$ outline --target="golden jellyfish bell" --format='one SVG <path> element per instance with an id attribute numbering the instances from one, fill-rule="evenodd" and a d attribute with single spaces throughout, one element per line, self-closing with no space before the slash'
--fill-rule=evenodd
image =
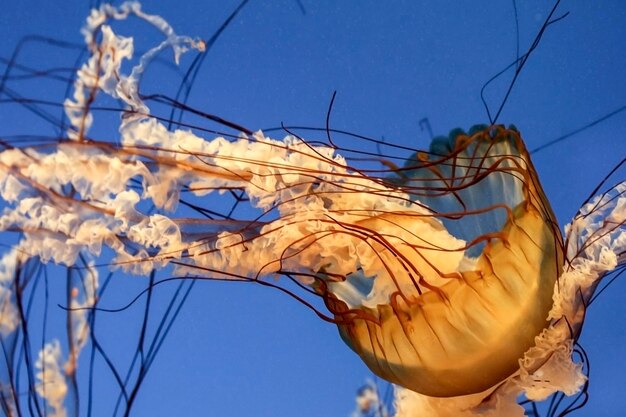
<path id="1" fill-rule="evenodd" d="M 564 263 L 562 238 L 553 212 L 545 196 L 520 135 L 514 128 L 475 126 L 468 134 L 454 130 L 448 138 L 435 138 L 429 153 L 419 153 L 398 171 L 396 182 L 417 203 L 425 206 L 424 214 L 386 213 L 360 221 L 356 227 L 373 232 L 368 236 L 369 246 L 383 266 L 372 276 L 375 266 L 363 264 L 361 270 L 347 276 L 345 281 L 328 283 L 327 304 L 339 322 L 338 326 L 341 336 L 374 373 L 387 380 L 428 396 L 449 397 L 482 392 L 498 384 L 519 369 L 519 361 L 547 325 L 555 283 Z"/>

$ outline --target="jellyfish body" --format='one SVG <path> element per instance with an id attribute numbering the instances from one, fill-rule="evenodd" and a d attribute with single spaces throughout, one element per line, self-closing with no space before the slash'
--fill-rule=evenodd
<path id="1" fill-rule="evenodd" d="M 399 385 L 430 396 L 447 397 L 481 392 L 504 380 L 519 368 L 518 362 L 533 344 L 535 337 L 547 326 L 554 285 L 563 265 L 562 240 L 551 209 L 544 195 L 518 133 L 501 127 L 480 129 L 470 136 L 452 132 L 449 153 L 437 155 L 431 146 L 431 156 L 418 155 L 417 161 L 409 161 L 403 186 L 413 189 L 415 198 L 440 206 L 435 218 L 454 218 L 451 223 L 467 221 L 466 229 L 477 234 L 461 236 L 469 243 L 468 250 L 481 245 L 478 257 L 458 262 L 459 247 L 441 247 L 441 260 L 446 273 L 433 265 L 415 271 L 420 291 L 406 291 L 407 286 L 402 282 L 410 279 L 402 269 L 401 256 L 410 263 L 416 257 L 421 264 L 430 256 L 417 249 L 426 241 L 432 241 L 432 236 L 413 234 L 414 242 L 406 241 L 399 247 L 377 247 L 398 283 L 388 302 L 374 306 L 351 306 L 367 313 L 362 317 L 357 316 L 338 326 L 342 337 L 376 374 Z M 412 218 L 384 214 L 362 222 L 372 230 L 386 230 L 386 234 L 399 235 L 404 230 L 419 230 L 418 222 L 436 223 L 432 217 Z M 454 201 L 447 209 L 433 201 L 444 199 Z M 447 233 L 441 221 L 437 233 Z M 363 301 L 374 295 L 362 293 Z M 463 193 L 472 197 L 465 201 Z"/>

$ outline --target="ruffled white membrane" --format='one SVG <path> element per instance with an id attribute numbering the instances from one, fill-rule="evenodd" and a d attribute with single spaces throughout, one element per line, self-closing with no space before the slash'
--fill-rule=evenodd
<path id="1" fill-rule="evenodd" d="M 32 257 L 72 266 L 81 254 L 97 258 L 105 245 L 115 253 L 115 263 L 136 274 L 146 274 L 176 259 L 179 273 L 206 274 L 212 277 L 236 279 L 266 277 L 285 270 L 344 277 L 358 270 L 362 277 L 376 277 L 364 294 L 355 290 L 360 282 L 328 283 L 330 291 L 349 306 L 388 304 L 394 290 L 413 295 L 417 289 L 411 281 L 395 283 L 384 256 L 372 249 L 372 238 L 382 239 L 389 246 L 406 247 L 404 260 L 434 285 L 444 274 L 470 268 L 475 259 L 464 254 L 465 242 L 449 233 L 428 209 L 412 202 L 404 192 L 351 170 L 343 158 L 328 147 L 310 145 L 291 135 L 280 141 L 265 137 L 261 132 L 232 141 L 221 138 L 206 140 L 186 130 L 168 131 L 164 125 L 149 116 L 148 106 L 139 98 L 139 82 L 149 60 L 164 48 L 173 47 L 177 57 L 188 48 L 203 49 L 204 43 L 177 35 L 163 19 L 143 13 L 137 3 L 126 3 L 118 8 L 106 5 L 93 11 L 83 32 L 92 55 L 78 73 L 73 97 L 64 104 L 71 124 L 69 135 L 73 142 L 58 145 L 54 151 L 32 148 L 7 150 L 0 153 L 0 196 L 8 203 L 0 218 L 0 230 L 19 229 L 25 232 L 19 245 L 0 260 L 0 332 L 7 336 L 19 324 L 9 283 L 17 263 Z M 558 390 L 573 395 L 585 381 L 579 365 L 572 362 L 572 327 L 580 326 L 585 303 L 600 277 L 615 268 L 626 248 L 626 236 L 622 227 L 611 231 L 611 225 L 624 223 L 626 208 L 623 183 L 607 195 L 600 196 L 586 206 L 568 227 L 567 265 L 555 288 L 550 326 L 536 338 L 536 345 L 521 359 L 519 372 L 502 383 L 485 403 L 486 393 L 454 398 L 432 398 L 399 388 L 397 392 L 397 416 L 523 416 L 523 410 L 515 401 L 522 393 L 531 399 L 541 399 Z M 161 214 L 144 214 L 139 207 L 147 201 L 165 212 L 174 212 L 181 190 L 185 187 L 211 204 L 212 192 L 234 187 L 242 189 L 261 214 L 257 221 L 229 227 L 227 222 L 206 233 L 187 232 L 188 221 Z M 37 392 L 47 401 L 50 415 L 63 416 L 67 379 L 75 370 L 77 356 L 87 339 L 88 327 L 84 310 L 75 310 L 73 349 L 65 361 L 58 342 L 50 341 L 39 355 Z M 94 119 L 87 109 L 91 95 L 99 90 L 124 102 L 129 108 L 120 125 L 122 149 L 83 141 Z M 138 16 L 160 29 L 167 39 L 146 54 L 127 76 L 121 72 L 122 61 L 133 56 L 133 40 L 116 35 L 106 23 L 112 19 L 124 19 L 130 15 Z M 90 287 L 82 289 L 72 308 L 94 305 L 98 279 L 94 269 Z M 348 227 L 375 218 L 378 235 L 367 238 Z M 413 230 L 404 230 L 399 219 L 426 217 L 431 220 L 415 222 Z M 76 192 L 72 199 L 62 196 L 69 185 Z M 396 218 L 386 221 L 382 213 L 395 213 Z M 418 244 L 420 252 L 408 250 Z M 313 282 L 302 277 L 304 285 Z"/>

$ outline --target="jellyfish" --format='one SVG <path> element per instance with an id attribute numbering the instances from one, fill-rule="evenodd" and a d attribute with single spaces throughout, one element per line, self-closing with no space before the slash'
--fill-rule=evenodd
<path id="1" fill-rule="evenodd" d="M 546 319 L 552 304 L 553 289 L 564 262 L 561 236 L 552 212 L 517 133 L 499 126 L 479 129 L 472 135 L 454 132 L 447 139 L 436 139 L 431 143 L 430 155 L 421 153 L 407 163 L 404 187 L 411 189 L 411 198 L 433 211 L 423 217 L 403 219 L 402 214 L 386 213 L 362 222 L 368 233 L 380 233 L 386 245 L 376 250 L 387 270 L 363 268 L 358 277 L 349 277 L 336 286 L 355 286 L 330 292 L 341 299 L 343 309 L 358 308 L 370 315 L 369 319 L 357 318 L 339 327 L 342 336 L 376 374 L 401 386 L 435 397 L 449 397 L 481 392 L 504 380 L 518 368 L 518 361 L 534 343 L 534 339 L 547 325 Z M 341 297 L 344 291 L 351 292 L 352 298 Z M 394 266 L 394 259 L 402 260 L 399 266 Z M 401 240 L 387 243 L 392 236 Z M 359 294 L 358 287 L 369 289 Z M 384 222 L 392 225 L 387 231 Z"/>
<path id="2" fill-rule="evenodd" d="M 77 73 L 70 96 L 63 104 L 68 123 L 61 139 L 8 146 L 0 154 L 3 178 L 0 193 L 9 208 L 0 219 L 1 228 L 21 232 L 20 239 L 3 261 L 2 330 L 6 345 L 16 347 L 15 337 L 25 339 L 23 291 L 40 262 L 71 267 L 66 292 L 67 342 L 45 340 L 41 349 L 24 346 L 25 357 L 36 357 L 28 367 L 29 401 L 51 415 L 78 414 L 78 375 L 81 353 L 90 342 L 99 353 L 94 314 L 106 312 L 99 299 L 106 282 L 97 273 L 95 260 L 105 258 L 107 266 L 151 279 L 148 288 L 137 297 L 155 297 L 167 282 L 203 280 L 252 283 L 273 287 L 309 307 L 323 319 L 336 325 L 341 337 L 373 373 L 402 387 L 400 408 L 406 414 L 430 411 L 442 415 L 523 415 L 516 400 L 520 392 L 537 401 L 559 390 L 573 395 L 586 383 L 582 368 L 571 359 L 587 307 L 602 276 L 624 267 L 624 183 L 622 178 L 584 205 L 563 236 L 517 128 L 482 124 L 433 139 L 428 151 L 411 152 L 398 162 L 375 158 L 383 167 L 360 167 L 344 156 L 331 128 L 322 129 L 329 136 L 326 145 L 308 141 L 286 127 L 282 141 L 219 118 L 223 124 L 238 131 L 233 137 L 206 138 L 182 123 L 169 127 L 170 119 L 155 116 L 159 104 L 198 113 L 178 100 L 143 93 L 142 82 L 151 62 L 163 51 L 173 51 L 177 61 L 190 49 L 201 53 L 208 47 L 205 41 L 178 35 L 163 18 L 146 13 L 137 2 L 117 6 L 104 5 L 92 12 L 83 31 L 89 55 Z M 163 40 L 128 66 L 135 53 L 133 39 L 116 34 L 110 23 L 136 16 L 161 32 Z M 102 141 L 90 136 L 99 115 L 98 100 L 116 100 L 122 107 L 117 141 Z M 103 355 L 121 391 L 117 403 L 132 404 L 137 392 Z M 141 345 L 139 380 L 153 359 L 152 350 Z M 224 215 L 214 210 L 218 200 L 233 196 L 237 204 Z M 176 214 L 182 204 L 195 208 L 194 216 Z M 170 270 L 173 278 L 155 281 L 156 271 Z M 20 391 L 8 383 L 2 390 L 9 399 Z M 5 409 L 20 406 L 5 399 Z"/>

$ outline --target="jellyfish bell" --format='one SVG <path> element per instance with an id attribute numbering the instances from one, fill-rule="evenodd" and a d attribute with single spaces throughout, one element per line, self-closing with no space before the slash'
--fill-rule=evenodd
<path id="1" fill-rule="evenodd" d="M 381 235 L 386 237 L 371 246 L 383 267 L 373 274 L 367 267 L 328 287 L 332 299 L 331 308 L 341 320 L 338 326 L 342 338 L 363 360 L 373 372 L 387 380 L 420 393 L 437 397 L 449 397 L 482 392 L 498 384 L 519 369 L 519 361 L 547 325 L 554 287 L 564 262 L 562 239 L 552 209 L 547 201 L 520 136 L 516 130 L 495 126 L 473 128 L 470 135 L 453 131 L 448 140 L 435 139 L 429 153 L 419 153 L 400 172 L 403 177 L 399 186 L 430 213 L 419 216 L 385 213 L 359 222 L 372 236 Z"/>

